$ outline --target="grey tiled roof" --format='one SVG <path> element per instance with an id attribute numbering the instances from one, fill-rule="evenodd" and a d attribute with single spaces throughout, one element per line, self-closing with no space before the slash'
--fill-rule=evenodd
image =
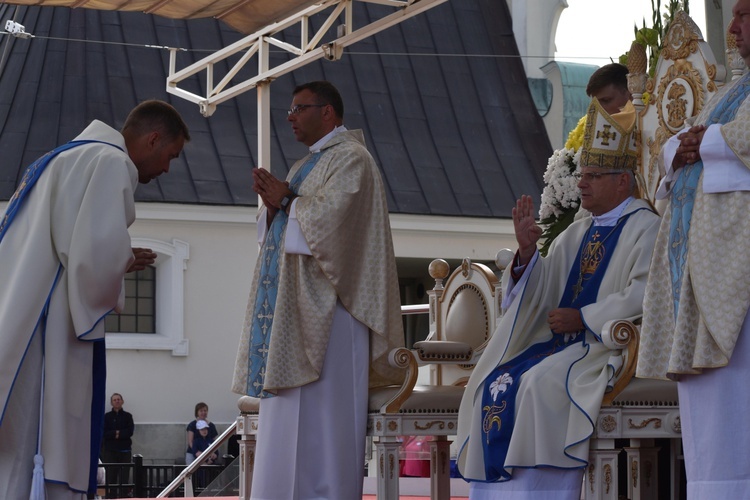
<path id="1" fill-rule="evenodd" d="M 542 188 L 542 175 L 551 150 L 542 121 L 535 110 L 520 61 L 514 57 L 488 57 L 518 55 L 505 2 L 498 0 L 453 0 L 348 48 L 339 62 L 318 61 L 273 81 L 271 101 L 272 169 L 282 177 L 295 160 L 304 155 L 304 147 L 295 141 L 285 117 L 295 85 L 314 79 L 329 79 L 340 89 L 346 106 L 345 123 L 349 128 L 363 128 L 368 145 L 383 172 L 390 210 L 396 213 L 508 217 L 515 198 L 526 192 L 538 199 Z M 37 38 L 0 37 L 0 185 L 0 199 L 8 200 L 24 167 L 43 153 L 78 134 L 92 119 L 99 119 L 119 129 L 128 111 L 139 101 L 150 98 L 166 99 L 178 108 L 188 123 L 193 139 L 167 175 L 137 189 L 137 200 L 197 204 L 254 205 L 258 202 L 251 188 L 250 170 L 256 163 L 257 126 L 255 90 L 220 105 L 208 120 L 199 113 L 198 106 L 165 93 L 168 51 L 127 44 L 145 44 L 186 48 L 178 58 L 180 68 L 241 38 L 240 34 L 216 20 L 171 20 L 143 14 L 42 7 L 17 7 L 4 4 L 0 6 L 0 22 L 13 18 Z M 368 5 L 355 11 L 355 20 L 372 15 L 382 6 Z M 197 78 L 187 84 L 195 89 L 204 84 Z M 272 58 L 287 58 L 283 53 L 273 53 Z M 466 53 L 486 57 L 463 57 Z"/>

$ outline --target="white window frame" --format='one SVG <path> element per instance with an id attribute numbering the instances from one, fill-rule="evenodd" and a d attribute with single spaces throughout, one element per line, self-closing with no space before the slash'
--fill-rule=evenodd
<path id="1" fill-rule="evenodd" d="M 156 283 L 156 313 L 155 333 L 106 333 L 106 349 L 151 350 L 171 350 L 173 356 L 187 356 L 189 352 L 189 343 L 184 334 L 184 275 L 189 257 L 189 244 L 174 238 L 171 243 L 154 239 L 133 237 L 131 241 L 132 246 L 152 249 L 157 255 L 154 265 L 156 273 L 155 277 Z"/>

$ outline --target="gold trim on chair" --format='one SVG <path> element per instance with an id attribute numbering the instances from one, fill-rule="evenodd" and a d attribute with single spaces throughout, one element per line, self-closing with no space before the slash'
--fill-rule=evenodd
<path id="1" fill-rule="evenodd" d="M 405 348 L 393 349 L 389 355 L 389 361 L 392 366 L 405 369 L 406 373 L 404 382 L 401 387 L 395 395 L 381 407 L 380 413 L 396 413 L 400 410 L 401 406 L 409 397 L 412 393 L 417 381 L 418 373 L 418 368 L 416 360 L 411 351 Z"/>
<path id="2" fill-rule="evenodd" d="M 616 381 L 611 391 L 605 394 L 602 402 L 602 406 L 610 406 L 612 402 L 629 383 L 634 376 L 636 368 L 639 343 L 639 328 L 632 322 L 625 320 L 620 320 L 613 323 L 610 328 L 611 336 L 613 341 L 620 346 L 626 345 L 622 354 L 625 358 L 624 362 L 618 373 L 616 373 Z"/>

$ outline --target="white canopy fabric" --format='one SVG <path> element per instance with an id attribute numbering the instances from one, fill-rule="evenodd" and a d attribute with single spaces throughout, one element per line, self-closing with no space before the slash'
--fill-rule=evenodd
<path id="1" fill-rule="evenodd" d="M 209 17 L 214 17 L 223 21 L 241 33 L 250 34 L 268 25 L 288 17 L 312 5 L 320 2 L 320 0 L 10 0 L 1 3 L 20 5 L 36 5 L 105 10 L 138 11 L 175 19 L 191 19 Z"/>

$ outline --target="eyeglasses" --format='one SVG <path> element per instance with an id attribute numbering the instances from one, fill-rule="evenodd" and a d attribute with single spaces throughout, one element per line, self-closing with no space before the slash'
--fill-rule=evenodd
<path id="1" fill-rule="evenodd" d="M 289 116 L 294 115 L 298 115 L 302 111 L 307 108 L 314 107 L 324 107 L 329 104 L 298 104 L 300 105 L 295 105 L 290 108 L 287 112 Z"/>
<path id="2" fill-rule="evenodd" d="M 614 172 L 587 173 L 579 172 L 575 172 L 571 175 L 578 181 L 585 180 L 583 181 L 589 182 L 597 180 L 604 176 L 613 175 L 619 175 L 625 172 L 623 171 L 612 171 Z"/>

